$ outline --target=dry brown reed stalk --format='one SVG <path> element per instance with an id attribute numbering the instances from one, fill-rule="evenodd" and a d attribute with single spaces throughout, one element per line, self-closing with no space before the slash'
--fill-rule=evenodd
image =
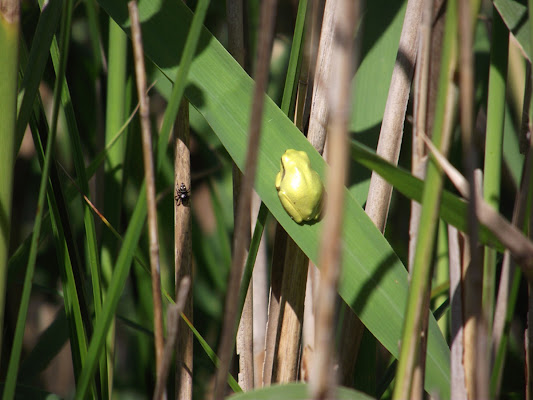
<path id="1" fill-rule="evenodd" d="M 528 281 L 528 326 L 526 340 L 525 339 L 526 345 L 526 398 L 529 400 L 533 398 L 533 329 L 529 328 L 533 326 L 533 284 Z M 528 229 L 529 233 L 533 232 L 533 213 L 530 213 L 530 216 Z M 533 146 L 533 138 L 530 136 L 530 153 Z M 530 135 L 533 131 L 530 129 Z"/>
<path id="2" fill-rule="evenodd" d="M 193 272 L 192 267 L 192 230 L 190 201 L 182 201 L 179 206 L 176 200 L 174 207 L 175 261 L 175 288 L 180 288 L 183 281 L 187 279 L 192 283 Z M 180 105 L 174 127 L 175 143 L 174 186 L 176 192 L 183 183 L 187 190 L 191 190 L 189 123 L 189 102 L 184 98 Z M 193 334 L 184 321 L 180 319 L 179 324 L 180 334 L 177 339 L 176 348 L 176 398 L 183 400 L 192 400 L 193 344 Z M 193 300 L 191 289 L 188 293 L 183 310 L 184 315 L 192 322 L 193 318 Z M 176 302 L 181 295 L 181 291 L 176 291 Z"/>
<path id="3" fill-rule="evenodd" d="M 330 167 L 327 173 L 327 186 L 328 200 L 326 207 L 320 250 L 321 279 L 317 298 L 316 329 L 316 346 L 311 375 L 312 394 L 315 399 L 335 398 L 334 390 L 337 378 L 333 375 L 335 359 L 334 330 L 335 324 L 334 319 L 338 281 L 340 274 L 340 257 L 345 184 L 348 173 L 349 150 L 348 141 L 348 131 L 350 103 L 351 81 L 354 68 L 354 51 L 353 40 L 360 3 L 349 0 L 339 1 L 335 16 L 335 25 L 332 57 L 336 72 L 331 80 L 331 89 L 329 99 L 330 107 L 328 128 L 329 140 L 329 157 Z"/>
<path id="4" fill-rule="evenodd" d="M 276 231 L 271 277 L 271 289 L 265 345 L 265 359 L 263 369 L 263 385 L 274 383 L 295 381 L 298 376 L 298 366 L 304 308 L 305 293 L 309 260 L 303 252 L 278 223 Z"/>
<path id="5" fill-rule="evenodd" d="M 328 1 L 325 6 L 315 71 L 312 104 L 308 134 L 308 139 L 321 155 L 323 154 L 327 137 L 327 130 L 330 108 L 328 94 L 331 84 L 332 58 L 332 51 L 335 28 L 335 14 L 338 7 L 338 1 Z M 339 353 L 340 382 L 347 385 L 351 384 L 360 343 L 364 329 L 362 323 L 352 310 L 346 307 L 340 347 L 343 351 Z M 310 274 L 308 275 L 312 280 L 312 287 L 319 286 L 320 274 Z M 306 356 L 311 359 L 315 343 L 309 343 L 306 348 Z M 309 263 L 309 273 L 317 268 L 313 263 Z M 308 295 L 310 308 L 313 304 L 314 300 Z M 306 313 L 313 316 L 312 309 Z M 302 362 L 302 367 L 308 365 Z M 324 158 L 328 160 L 327 153 Z"/>
<path id="6" fill-rule="evenodd" d="M 239 365 L 238 382 L 244 392 L 254 388 L 254 371 L 253 342 L 253 281 L 250 282 L 238 328 L 236 340 L 236 350 Z M 243 21 L 243 4 L 242 0 L 226 0 L 226 12 L 228 28 L 228 49 L 236 61 L 244 68 L 245 62 L 244 34 Z M 233 178 L 234 218 L 234 225 L 237 226 L 237 211 L 239 207 L 238 201 L 243 175 L 234 163 L 232 170 Z M 251 237 L 251 232 L 249 229 L 246 234 L 244 247 L 248 249 Z M 245 251 L 244 260 L 247 256 L 247 250 Z"/>
<path id="7" fill-rule="evenodd" d="M 304 306 L 307 273 L 309 261 L 307 257 L 294 241 L 288 236 L 282 275 L 278 335 L 278 339 L 275 345 L 275 349 L 273 361 L 271 382 L 284 383 L 296 381 L 298 377 L 298 370 L 300 350 L 300 344 Z"/>
<path id="8" fill-rule="evenodd" d="M 444 10 L 446 7 L 446 0 L 433 0 L 433 13 L 431 27 L 432 27 L 430 61 L 430 67 L 428 82 L 427 107 L 427 111 L 426 130 L 431 137 L 434 121 L 438 94 L 438 90 L 441 62 L 441 57 L 443 45 L 445 18 L 446 14 Z"/>
<path id="9" fill-rule="evenodd" d="M 408 0 L 395 65 L 393 71 L 379 137 L 376 153 L 394 164 L 397 164 L 399 156 L 403 134 L 403 128 L 418 46 L 417 36 L 422 14 L 422 8 L 423 0 Z M 372 172 L 365 210 L 367 214 L 381 232 L 384 232 L 389 209 L 392 190 L 392 186 L 377 174 Z"/>
<path id="10" fill-rule="evenodd" d="M 415 74 L 414 97 L 414 117 L 412 153 L 412 174 L 417 177 L 423 179 L 426 171 L 427 157 L 423 140 L 419 136 L 421 132 L 427 132 L 427 124 L 429 89 L 429 80 L 431 45 L 431 29 L 433 17 L 433 0 L 424 0 L 421 24 L 419 34 L 419 47 Z M 427 334 L 420 334 L 420 352 L 414 371 L 410 397 L 413 400 L 421 400 L 424 393 L 424 383 L 427 342 Z M 411 273 L 414 258 L 421 212 L 421 205 L 412 200 L 409 230 L 409 256 L 408 269 Z M 422 322 L 422 333 L 427 332 L 428 326 L 429 314 L 426 314 Z M 424 307 L 429 307 L 429 295 L 427 301 Z"/>
<path id="11" fill-rule="evenodd" d="M 516 277 L 517 267 L 515 263 L 511 258 L 511 253 L 506 250 L 502 264 L 502 269 L 495 309 L 492 333 L 492 364 L 493 366 L 502 345 L 502 339 L 504 336 L 504 330 L 508 328 L 508 318 L 509 296 L 513 281 Z M 526 226 L 524 221 L 528 195 L 531 185 L 533 162 L 533 153 L 530 145 L 526 147 L 526 152 L 522 174 L 522 179 L 519 190 L 515 200 L 512 221 L 513 226 Z M 522 101 L 522 126 L 525 132 L 529 131 L 528 117 L 531 99 L 531 69 L 529 63 L 524 75 L 526 75 Z M 531 398 L 530 389 L 531 370 L 529 361 L 531 354 L 530 346 L 531 342 L 530 336 L 532 331 L 529 327 L 531 319 L 529 317 L 531 310 L 531 290 L 529 290 L 528 298 L 529 296 L 530 305 L 528 313 L 528 327 L 525 340 L 526 354 L 526 397 Z M 496 398 L 499 396 L 503 369 L 503 367 L 499 369 L 496 387 L 491 394 Z M 511 50 L 514 46 L 510 46 L 510 59 L 513 52 Z M 518 80 L 515 76 L 514 81 Z M 516 61 L 510 65 L 516 64 Z"/>
<path id="12" fill-rule="evenodd" d="M 238 375 L 238 382 L 244 392 L 253 388 L 255 379 L 253 356 L 253 282 L 250 281 L 237 331 L 236 342 L 236 353 L 238 357 L 239 372 Z M 234 225 L 237 226 L 237 218 L 239 207 L 238 198 L 239 200 L 243 176 L 237 166 L 233 164 L 232 172 L 233 180 L 233 194 L 234 202 L 233 206 L 234 212 Z M 242 236 L 243 243 L 241 244 L 244 248 L 243 262 L 247 258 L 251 237 L 251 232 L 249 228 Z M 246 223 L 251 226 L 251 216 L 248 214 Z"/>
<path id="13" fill-rule="evenodd" d="M 254 377 L 254 387 L 262 387 L 263 371 L 265 352 L 265 344 L 267 320 L 268 302 L 268 293 L 269 289 L 268 280 L 268 262 L 266 242 L 264 235 L 261 239 L 253 271 L 252 279 L 253 289 L 253 349 Z M 261 200 L 258 195 L 254 193 L 252 208 L 252 225 L 255 226 L 261 203 Z"/>
<path id="14" fill-rule="evenodd" d="M 140 24 L 137 5 L 136 1 L 129 1 L 128 7 L 131 23 L 135 70 L 140 108 L 139 114 L 141 120 L 142 142 L 146 188 L 148 221 L 152 290 L 154 313 L 154 336 L 156 359 L 156 371 L 159 378 L 164 347 L 161 290 L 159 258 L 159 247 L 157 223 L 157 211 L 154 170 L 152 148 L 152 141 L 149 114 L 149 104 L 146 92 L 146 76 Z"/>
<path id="15" fill-rule="evenodd" d="M 328 93 L 330 80 L 330 72 L 332 69 L 332 59 L 331 54 L 334 35 L 335 17 L 338 1 L 327 1 L 325 5 L 322 26 L 319 43 L 317 59 L 315 70 L 311 111 L 309 123 L 308 140 L 318 152 L 322 155 L 324 151 L 327 133 L 329 105 Z"/>
<path id="16" fill-rule="evenodd" d="M 243 17 L 243 0 L 226 0 L 226 15 L 228 27 L 228 50 L 239 64 L 244 68 L 245 56 L 244 38 Z"/>
<path id="17" fill-rule="evenodd" d="M 300 359 L 302 334 L 308 272 L 310 263 L 307 257 L 291 238 L 284 233 L 276 237 L 276 241 L 285 240 L 285 254 L 282 259 L 281 270 L 276 274 L 281 274 L 281 287 L 278 297 L 273 288 L 271 299 L 273 302 L 271 310 L 277 314 L 269 314 L 269 324 L 267 334 L 265 373 L 269 375 L 265 379 L 265 383 L 295 381 L 298 377 Z M 309 78 L 309 64 L 314 52 L 313 34 L 315 30 L 314 23 L 321 9 L 316 1 L 312 8 L 312 20 L 308 25 L 307 38 L 307 52 L 304 56 L 303 66 L 300 72 L 301 77 L 295 114 L 295 124 L 303 131 L 303 114 L 305 114 L 305 102 L 307 82 Z M 309 128 L 308 139 L 320 153 L 322 153 L 325 139 L 325 130 L 321 128 L 321 133 L 316 136 L 314 128 Z M 315 107 L 311 114 L 312 121 L 318 108 L 325 114 L 327 110 L 324 103 L 319 107 Z M 322 80 L 322 96 L 326 95 L 325 85 Z M 315 77 L 315 81 L 321 79 Z M 326 72 L 327 68 L 321 71 Z M 311 263 L 311 268 L 315 268 Z M 306 354 L 311 354 L 308 350 Z M 321 98 L 322 102 L 326 100 Z"/>
<path id="18" fill-rule="evenodd" d="M 377 149 L 377 154 L 396 165 L 398 161 L 403 133 L 405 116 L 418 45 L 417 36 L 421 18 L 423 0 L 408 0 L 396 61 L 393 72 L 380 133 Z M 377 174 L 372 173 L 368 196 L 365 210 L 379 230 L 384 233 L 392 190 L 392 186 Z"/>
<path id="19" fill-rule="evenodd" d="M 20 16 L 20 2 L 16 0 L 0 0 L 0 14 L 7 22 L 12 23 L 18 23 Z"/>
<path id="20" fill-rule="evenodd" d="M 226 380 L 235 342 L 235 324 L 239 290 L 245 259 L 246 249 L 244 240 L 250 229 L 250 212 L 252 192 L 256 169 L 265 93 L 267 82 L 271 54 L 277 1 L 269 0 L 261 3 L 261 17 L 259 31 L 258 51 L 255 75 L 255 83 L 250 120 L 249 137 L 244 174 L 239 197 L 234 237 L 233 257 L 227 290 L 224 319 L 219 350 L 220 364 L 216 373 L 214 398 L 218 400 L 223 398 L 226 385 Z"/>
<path id="21" fill-rule="evenodd" d="M 263 368 L 263 385 L 266 386 L 270 385 L 272 381 L 272 374 L 274 359 L 277 348 L 277 343 L 279 332 L 279 324 L 283 267 L 286 251 L 288 235 L 280 224 L 277 224 L 276 229 L 271 270 L 271 288 L 268 312 L 268 317 L 265 341 L 265 356 Z"/>
<path id="22" fill-rule="evenodd" d="M 179 329 L 180 316 L 184 309 L 186 303 L 189 297 L 189 290 L 191 285 L 191 281 L 189 277 L 184 277 L 181 281 L 177 291 L 176 302 L 175 304 L 168 307 L 167 314 L 167 340 L 165 344 L 160 376 L 158 375 L 153 397 L 153 400 L 161 400 L 163 396 L 174 351 L 177 341 Z M 175 396 L 179 399 L 184 399 L 183 397 Z M 175 391 L 179 394 L 179 388 Z"/>
<path id="23" fill-rule="evenodd" d="M 503 260 L 498 292 L 495 308 L 491 341 L 492 359 L 491 365 L 493 366 L 497 355 L 498 355 L 504 334 L 504 330 L 507 329 L 506 324 L 508 320 L 509 294 L 516 272 L 516 265 L 511 259 L 511 252 L 505 251 Z M 524 221 L 526 210 L 528 193 L 532 177 L 533 159 L 533 155 L 531 151 L 527 151 L 522 173 L 522 180 L 519 191 L 516 196 L 512 219 L 512 225 L 521 228 L 525 225 Z M 495 391 L 491 394 L 496 398 L 499 396 L 503 368 L 500 368 Z"/>
<path id="24" fill-rule="evenodd" d="M 522 128 L 520 144 L 524 153 L 527 153 L 527 162 L 532 157 L 533 141 L 533 130 L 531 116 L 531 99 L 533 88 L 531 65 L 529 62 L 526 69 L 526 82 L 522 118 Z M 525 367 L 526 371 L 526 400 L 533 399 L 533 307 L 533 285 L 530 280 L 528 283 L 528 301 L 527 328 L 524 340 L 526 351 Z M 533 231 L 533 213 L 530 213 L 528 228 L 530 236 Z M 529 190 L 528 197 L 531 198 L 531 175 L 528 183 L 524 183 L 524 186 L 529 186 Z M 532 11 L 530 8 L 529 16 L 531 19 Z"/>
<path id="25" fill-rule="evenodd" d="M 480 223 L 484 225 L 500 242 L 505 248 L 509 250 L 524 274 L 528 281 L 533 282 L 533 243 L 529 240 L 516 228 L 484 201 L 482 194 L 477 191 L 475 193 L 477 200 L 476 215 Z M 431 152 L 437 162 L 460 193 L 464 198 L 468 199 L 470 191 L 468 182 L 435 147 L 427 137 L 423 137 L 427 147 Z"/>
<path id="26" fill-rule="evenodd" d="M 526 358 L 525 362 L 526 374 L 526 400 L 533 400 L 533 330 L 528 328 L 530 327 L 533 326 L 533 296 L 531 296 L 531 292 L 533 289 L 532 285 L 528 281 L 527 289 L 528 287 L 528 304 L 527 321 L 528 329 L 526 330 L 526 334 L 524 339 L 524 343 L 526 348 Z"/>
<path id="27" fill-rule="evenodd" d="M 450 276 L 450 293 L 451 327 L 450 331 L 452 340 L 450 352 L 451 354 L 451 394 L 450 398 L 460 400 L 467 400 L 467 396 L 465 384 L 465 378 L 463 362 L 463 315 L 462 294 L 461 261 L 460 233 L 456 228 L 450 225 L 448 228 L 448 237 Z"/>
<path id="28" fill-rule="evenodd" d="M 419 35 L 419 46 L 414 83 L 414 115 L 412 153 L 412 165 L 411 170 L 413 175 L 422 179 L 425 177 L 425 173 L 427 157 L 423 140 L 419 137 L 421 132 L 428 133 L 426 124 L 428 113 L 429 78 L 431 47 L 431 38 L 432 32 L 431 27 L 433 11 L 433 0 L 424 0 L 423 5 L 423 11 Z M 409 232 L 409 271 L 411 271 L 414 256 L 421 206 L 418 202 L 411 201 L 411 212 Z"/>
<path id="29" fill-rule="evenodd" d="M 255 377 L 255 369 L 253 345 L 253 281 L 251 280 L 249 284 L 247 293 L 241 316 L 241 319 L 238 327 L 236 339 L 236 352 L 238 357 L 239 365 L 238 383 L 244 391 L 248 391 L 254 389 Z M 246 252 L 245 257 L 246 259 L 248 251 Z"/>
<path id="30" fill-rule="evenodd" d="M 489 398 L 489 370 L 488 331 L 487 322 L 482 307 L 482 293 L 483 281 L 482 258 L 478 241 L 479 234 L 478 222 L 476 217 L 477 199 L 475 195 L 474 172 L 477 157 L 473 143 L 474 117 L 474 78 L 473 41 L 474 31 L 473 27 L 474 17 L 472 8 L 473 2 L 464 2 L 458 1 L 458 8 L 459 79 L 460 95 L 460 120 L 463 149 L 463 163 L 470 186 L 468 221 L 468 238 L 470 258 L 469 262 L 463 264 L 464 291 L 464 333 L 465 337 L 464 346 L 464 362 L 467 391 L 470 398 Z"/>
<path id="31" fill-rule="evenodd" d="M 298 376 L 298 364 L 300 352 L 306 294 L 307 275 L 309 260 L 278 223 L 276 230 L 276 237 L 274 245 L 274 255 L 272 269 L 272 280 L 265 347 L 265 359 L 263 371 L 263 384 L 268 385 L 274 382 L 286 382 L 296 380 Z M 302 131 L 305 118 L 310 71 L 315 52 L 314 34 L 316 30 L 315 23 L 320 13 L 320 6 L 318 1 L 312 1 L 311 21 L 307 23 L 306 40 L 300 74 L 294 117 L 295 125 Z M 308 139 L 313 135 L 308 133 Z"/>

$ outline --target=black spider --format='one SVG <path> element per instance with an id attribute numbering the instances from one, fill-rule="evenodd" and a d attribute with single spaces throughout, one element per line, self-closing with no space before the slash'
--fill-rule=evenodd
<path id="1" fill-rule="evenodd" d="M 185 205 L 185 204 L 190 198 L 190 190 L 188 190 L 184 183 L 181 183 L 180 187 L 179 187 L 175 196 L 175 199 L 178 206 L 181 204 Z"/>

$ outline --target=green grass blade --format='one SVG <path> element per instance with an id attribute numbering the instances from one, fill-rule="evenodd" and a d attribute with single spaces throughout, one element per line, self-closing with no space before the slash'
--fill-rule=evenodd
<path id="1" fill-rule="evenodd" d="M 432 260 L 436 238 L 436 233 L 439 220 L 438 216 L 443 190 L 443 171 L 439 167 L 434 159 L 430 158 L 427 163 L 426 174 L 422 196 L 420 217 L 413 261 L 405 318 L 402 330 L 400 356 L 398 360 L 398 368 L 393 393 L 393 398 L 398 400 L 410 395 L 413 373 L 421 350 L 419 344 L 418 338 L 425 320 L 424 307 L 429 307 L 425 303 L 424 299 L 429 292 L 433 264 Z M 457 50 L 457 3 L 453 2 L 446 3 L 446 18 L 443 38 L 434 121 L 431 139 L 438 149 L 442 149 L 450 139 L 445 127 L 453 111 L 448 105 L 451 83 L 449 78 L 455 70 Z M 428 345 L 426 357 L 430 358 L 430 351 Z"/>
<path id="2" fill-rule="evenodd" d="M 50 187 L 48 191 L 48 203 L 50 211 L 51 228 L 57 255 L 63 291 L 63 297 L 68 323 L 75 377 L 77 376 L 85 359 L 87 350 L 86 339 L 86 330 L 90 325 L 88 309 L 83 291 L 83 281 L 80 274 L 81 267 L 71 229 L 71 225 L 67 213 L 64 199 L 55 165 L 51 164 Z M 37 126 L 33 115 L 30 120 L 31 130 L 37 150 L 40 165 L 44 164 L 44 153 L 39 135 L 40 131 Z M 47 126 L 43 119 L 42 131 L 46 132 Z"/>
<path id="3" fill-rule="evenodd" d="M 346 190 L 345 223 L 343 235 L 343 268 L 339 293 L 381 343 L 394 355 L 398 356 L 398 346 L 407 297 L 407 274 L 404 267 L 388 243 L 350 194 Z M 202 113 L 237 165 L 242 168 L 244 164 L 246 140 L 253 82 L 214 37 L 204 28 L 201 35 L 196 56 L 191 66 L 186 94 L 191 103 Z M 257 177 L 255 188 L 264 203 L 298 245 L 315 263 L 318 259 L 319 235 L 322 222 L 311 225 L 298 225 L 292 221 L 280 204 L 274 184 L 280 158 L 288 147 L 307 151 L 313 166 L 322 177 L 326 166 L 324 161 L 292 123 L 268 97 L 265 104 L 262 140 L 259 153 Z M 168 77 L 175 76 L 177 65 L 184 43 L 177 38 L 186 37 L 192 16 L 190 11 L 181 2 L 166 2 L 162 3 L 146 0 L 140 9 L 146 55 L 156 63 Z M 436 390 L 446 399 L 449 395 L 449 350 L 433 317 L 430 322 L 428 352 L 426 389 Z M 102 6 L 122 27 L 129 21 L 125 4 L 110 0 L 99 0 Z"/>
<path id="4" fill-rule="evenodd" d="M 80 189 L 83 194 L 89 194 L 88 182 L 86 174 L 81 143 L 72 102 L 67 83 L 62 70 L 62 65 L 59 61 L 59 49 L 55 40 L 53 40 L 50 52 L 56 73 L 57 79 L 61 80 L 61 101 L 64 108 L 70 140 L 69 142 L 71 147 L 70 152 L 72 155 L 76 172 L 78 178 L 77 183 Z M 90 207 L 84 202 L 82 203 L 86 242 L 85 243 L 89 269 L 89 274 L 91 278 L 94 310 L 96 321 L 100 316 L 102 307 L 101 303 L 102 299 L 101 277 L 97 242 L 93 216 Z M 101 360 L 102 371 L 100 375 L 105 379 L 102 383 L 105 384 L 107 375 L 105 358 Z M 89 336 L 92 332 L 92 323 L 87 321 L 86 326 Z M 79 303 L 85 308 L 87 307 L 87 301 L 83 300 Z M 83 289 L 78 292 L 78 295 L 85 297 Z M 85 276 L 84 271 L 79 270 L 80 277 Z M 74 373 L 79 376 L 81 369 Z M 83 288 L 83 284 L 79 284 L 78 287 Z M 88 310 L 81 311 L 88 314 Z M 84 348 L 81 352 L 86 352 Z"/>
<path id="5" fill-rule="evenodd" d="M 17 318 L 17 323 L 4 390 L 3 398 L 13 399 L 18 372 L 23 335 L 31 291 L 31 284 L 34 272 L 43 213 L 45 197 L 52 159 L 52 149 L 55 142 L 59 109 L 59 94 L 62 90 L 62 84 L 65 73 L 72 12 L 72 3 L 68 0 L 65 5 L 61 29 L 62 56 L 58 71 L 59 78 L 56 82 L 54 90 L 56 94 L 53 111 L 51 132 L 47 142 L 46 152 L 42 164 L 42 171 L 36 216 L 29 256 L 22 297 Z M 73 340 L 73 345 L 80 344 L 80 349 L 73 349 L 73 354 L 76 362 L 76 355 L 79 351 L 80 358 L 74 366 L 78 366 L 83 362 L 84 352 L 84 331 L 82 325 L 75 331 L 80 340 Z M 64 236 L 59 234 L 55 236 L 58 241 L 63 241 Z M 39 142 L 34 144 L 39 148 Z M 68 285 L 65 290 L 69 290 Z"/>
<path id="6" fill-rule="evenodd" d="M 219 360 L 216 354 L 209 345 L 191 323 L 183 313 L 182 315 L 183 319 L 191 330 L 198 341 L 210 359 L 217 368 L 219 364 Z M 231 388 L 234 392 L 242 392 L 242 390 L 237 382 L 231 374 L 228 374 L 228 383 Z"/>
<path id="7" fill-rule="evenodd" d="M 504 123 L 506 106 L 506 86 L 509 43 L 509 35 L 505 25 L 497 11 L 493 8 L 492 50 L 491 50 L 488 89 L 486 137 L 483 182 L 483 194 L 485 199 L 495 210 L 499 212 L 500 200 L 500 185 L 502 172 Z M 492 327 L 493 321 L 496 275 L 496 260 L 497 254 L 494 249 L 485 248 L 484 253 L 483 290 L 483 310 L 488 326 Z M 492 335 L 489 333 L 489 340 Z M 489 327 L 489 332 L 493 330 Z"/>
<path id="8" fill-rule="evenodd" d="M 117 261 L 103 306 L 103 309 L 100 317 L 96 322 L 95 327 L 88 351 L 87 360 L 82 369 L 76 390 L 76 399 L 84 399 L 86 395 L 93 375 L 95 371 L 106 336 L 125 284 L 140 236 L 146 215 L 146 198 L 144 184 L 140 191 L 135 209 L 130 221 Z"/>
<path id="9" fill-rule="evenodd" d="M 50 48 L 52 40 L 57 28 L 62 9 L 62 1 L 58 0 L 50 0 L 42 10 L 33 38 L 32 45 L 25 70 L 21 87 L 21 91 L 23 91 L 23 98 L 18 113 L 16 132 L 17 140 L 16 149 L 20 148 L 24 133 L 33 109 L 38 91 L 49 56 Z"/>
<path id="10" fill-rule="evenodd" d="M 410 199 L 421 203 L 424 184 L 423 181 L 415 177 L 409 172 L 399 167 L 393 165 L 381 158 L 373 151 L 356 141 L 351 141 L 352 153 L 352 157 L 359 163 L 367 168 L 377 172 L 400 192 Z M 467 205 L 465 201 L 448 191 L 444 190 L 443 192 L 440 206 L 439 215 L 442 219 L 459 230 L 465 232 L 467 228 L 465 218 L 467 211 Z M 500 251 L 503 251 L 503 247 L 500 242 L 496 239 L 492 233 L 482 226 L 480 232 L 480 241 L 484 244 L 489 245 Z"/>
<path id="11" fill-rule="evenodd" d="M 113 142 L 116 134 L 124 123 L 127 99 L 126 86 L 127 72 L 127 58 L 128 42 L 127 37 L 114 21 L 109 18 L 109 38 L 106 112 L 105 141 L 107 146 Z M 123 177 L 123 167 L 125 158 L 126 138 L 122 137 L 108 150 L 105 164 L 104 189 L 104 207 L 103 211 L 109 223 L 113 226 L 119 226 L 122 207 Z M 118 244 L 112 232 L 106 229 L 102 233 L 100 255 L 102 296 L 105 297 L 106 286 L 110 279 L 118 248 Z M 102 397 L 106 398 L 112 395 L 107 389 L 113 386 L 109 384 L 103 384 L 109 380 L 113 381 L 115 360 L 113 355 L 115 354 L 115 332 L 112 328 L 109 333 L 104 353 L 101 360 L 100 377 L 102 384 Z M 96 4 L 92 0 L 87 9 L 92 9 Z M 93 282 L 93 288 L 97 286 L 98 282 Z"/>
<path id="12" fill-rule="evenodd" d="M 126 86 L 127 54 L 128 44 L 127 37 L 122 30 L 113 20 L 109 18 L 109 35 L 108 80 L 106 110 L 106 122 L 105 135 L 106 145 L 113 143 L 116 134 L 124 123 L 126 106 L 125 102 Z M 109 223 L 113 226 L 118 226 L 121 210 L 121 201 L 117 201 L 117 193 L 122 193 L 123 166 L 125 155 L 126 137 L 121 137 L 107 152 L 105 167 L 104 197 L 104 212 Z M 106 231 L 103 236 L 102 243 L 102 268 L 105 268 L 105 276 L 110 276 L 116 246 L 114 246 L 115 241 L 111 239 L 111 235 Z"/>
<path id="13" fill-rule="evenodd" d="M 500 344 L 496 351 L 493 368 L 491 373 L 490 386 L 490 392 L 491 396 L 496 396 L 496 392 L 498 388 L 508 349 L 509 341 L 511 340 L 510 333 L 512 323 L 515 316 L 515 309 L 520 289 L 521 280 L 522 274 L 520 268 L 515 268 L 513 276 L 511 277 L 512 281 L 510 285 L 506 314 L 505 315 L 505 326 Z"/>
<path id="14" fill-rule="evenodd" d="M 294 95 L 295 95 L 298 83 L 298 69 L 303 51 L 305 24 L 308 2 L 307 0 L 300 0 L 299 2 L 290 56 L 281 105 L 281 110 L 287 115 L 291 115 L 290 109 L 294 104 Z"/>
<path id="15" fill-rule="evenodd" d="M 0 140 L 2 144 L 2 151 L 0 155 L 0 350 L 3 343 L 4 323 L 4 313 L 6 297 L 6 285 L 10 238 L 13 190 L 13 182 L 15 159 L 16 124 L 18 71 L 19 65 L 18 51 L 20 38 L 20 23 L 19 14 L 8 19 L 3 15 L 9 11 L 15 11 L 15 2 L 11 6 L 7 2 L 7 9 L 0 10 L 0 108 L 2 112 L 2 121 L 0 125 Z"/>

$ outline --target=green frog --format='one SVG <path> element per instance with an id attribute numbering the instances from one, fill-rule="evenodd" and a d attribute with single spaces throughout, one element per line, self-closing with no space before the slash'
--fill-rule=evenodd
<path id="1" fill-rule="evenodd" d="M 306 152 L 292 149 L 288 149 L 283 155 L 281 159 L 281 168 L 279 173 L 277 174 L 275 183 L 279 198 L 284 208 L 294 221 L 298 223 L 319 219 L 322 208 L 322 201 L 324 189 L 321 179 L 317 172 L 313 170 L 308 156 Z"/>

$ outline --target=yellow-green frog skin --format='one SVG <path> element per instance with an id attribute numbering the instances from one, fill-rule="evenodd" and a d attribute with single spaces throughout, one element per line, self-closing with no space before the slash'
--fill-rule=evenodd
<path id="1" fill-rule="evenodd" d="M 279 198 L 284 208 L 294 221 L 300 223 L 317 219 L 320 215 L 322 206 L 323 186 L 321 179 L 317 172 L 312 169 L 308 155 L 303 151 L 299 151 L 292 149 L 288 149 L 283 155 L 281 159 L 281 168 L 279 173 L 277 174 L 275 183 Z"/>

